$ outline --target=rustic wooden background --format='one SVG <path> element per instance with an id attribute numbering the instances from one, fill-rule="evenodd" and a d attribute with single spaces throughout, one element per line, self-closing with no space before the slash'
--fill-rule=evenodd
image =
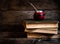
<path id="1" fill-rule="evenodd" d="M 22 16 L 24 19 L 33 19 L 34 9 L 27 2 L 30 2 L 34 4 L 38 10 L 42 9 L 42 10 L 45 10 L 45 13 L 46 13 L 45 19 L 51 19 L 51 20 L 60 20 L 60 17 L 59 17 L 60 16 L 60 10 L 59 9 L 60 9 L 60 7 L 59 4 L 60 2 L 58 0 L 56 1 L 56 0 L 39 0 L 37 1 L 37 0 L 0 0 L 0 23 L 1 25 L 0 25 L 0 30 L 1 30 L 1 26 L 2 26 L 3 29 L 3 27 L 7 29 L 9 29 L 11 25 L 12 27 L 14 27 L 15 24 L 17 29 L 19 25 L 18 24 L 25 24 L 23 22 L 25 22 L 22 20 Z M 8 32 L 6 32 L 6 36 L 4 32 L 2 32 L 0 33 L 1 35 L 0 37 L 4 38 L 5 37 L 8 36 Z M 6 25 L 3 25 L 3 24 L 6 24 Z M 12 28 L 12 29 L 15 29 L 15 28 Z M 10 32 L 9 34 L 11 34 Z M 8 26 L 9 25 L 9 26 Z M 13 26 L 12 25 L 13 25 Z M 15 33 L 14 34 L 15 34 Z"/>
<path id="2" fill-rule="evenodd" d="M 60 4 L 56 3 L 60 1 L 56 0 L 58 1 L 54 0 L 37 0 L 39 1 L 35 0 L 0 0 L 0 10 L 20 10 L 18 11 L 22 10 L 20 11 L 24 10 L 22 11 L 26 10 L 30 11 L 28 10 L 35 10 L 27 3 L 29 2 L 33 3 L 36 7 L 38 9 L 50 9 L 48 10 L 58 9 L 59 8 L 58 5 Z"/>

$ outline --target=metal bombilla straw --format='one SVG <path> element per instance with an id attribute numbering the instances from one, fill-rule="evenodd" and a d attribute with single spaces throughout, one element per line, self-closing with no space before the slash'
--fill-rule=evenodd
<path id="1" fill-rule="evenodd" d="M 30 2 L 27 2 L 34 8 L 35 12 L 37 12 L 37 8 Z"/>

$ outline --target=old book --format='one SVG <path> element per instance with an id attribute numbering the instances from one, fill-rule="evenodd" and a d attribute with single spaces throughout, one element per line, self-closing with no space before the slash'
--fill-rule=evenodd
<path id="1" fill-rule="evenodd" d="M 27 38 L 48 38 L 46 37 L 48 36 L 44 35 L 37 33 L 27 33 Z"/>
<path id="2" fill-rule="evenodd" d="M 53 35 L 55 34 L 51 35 L 45 34 L 33 33 L 27 33 L 27 38 L 44 38 L 42 39 L 47 38 L 58 38 L 57 34 Z"/>
<path id="3" fill-rule="evenodd" d="M 59 26 L 56 24 L 26 24 L 26 28 L 57 28 Z"/>
<path id="4" fill-rule="evenodd" d="M 51 27 L 51 31 L 50 29 L 39 29 L 29 30 L 25 29 L 25 32 L 32 33 L 42 33 L 53 34 L 58 34 L 58 29 L 57 28 L 53 29 Z"/>
<path id="5" fill-rule="evenodd" d="M 36 23 L 26 23 L 26 27 L 27 29 L 32 28 L 58 28 L 58 22 L 38 22 Z"/>
<path id="6" fill-rule="evenodd" d="M 28 28 L 30 29 L 26 28 L 26 30 L 32 31 L 37 30 L 47 30 L 54 31 L 59 29 L 57 28 Z"/>

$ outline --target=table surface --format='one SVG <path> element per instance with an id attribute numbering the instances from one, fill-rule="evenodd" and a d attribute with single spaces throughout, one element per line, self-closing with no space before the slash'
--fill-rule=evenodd
<path id="1" fill-rule="evenodd" d="M 10 42 L 18 44 L 60 44 L 60 40 L 58 39 L 44 39 L 46 40 L 38 39 L 33 39 L 21 38 L 2 38 L 4 39 L 0 39 L 0 44 L 1 42 L 4 43 L 8 43 L 9 44 Z"/>

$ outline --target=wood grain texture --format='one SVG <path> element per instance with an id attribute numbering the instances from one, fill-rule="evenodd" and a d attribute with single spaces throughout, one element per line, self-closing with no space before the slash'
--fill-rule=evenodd
<path id="1" fill-rule="evenodd" d="M 0 0 L 2 3 L 0 3 L 0 9 L 3 10 L 35 10 L 26 2 L 30 2 L 33 3 L 36 7 L 38 9 L 57 9 L 57 5 L 54 4 L 56 3 L 52 0 L 49 1 L 49 0 L 44 1 L 46 0 L 38 0 L 40 1 L 34 0 L 8 0 L 10 1 L 6 0 L 1 0 L 3 1 Z"/>

